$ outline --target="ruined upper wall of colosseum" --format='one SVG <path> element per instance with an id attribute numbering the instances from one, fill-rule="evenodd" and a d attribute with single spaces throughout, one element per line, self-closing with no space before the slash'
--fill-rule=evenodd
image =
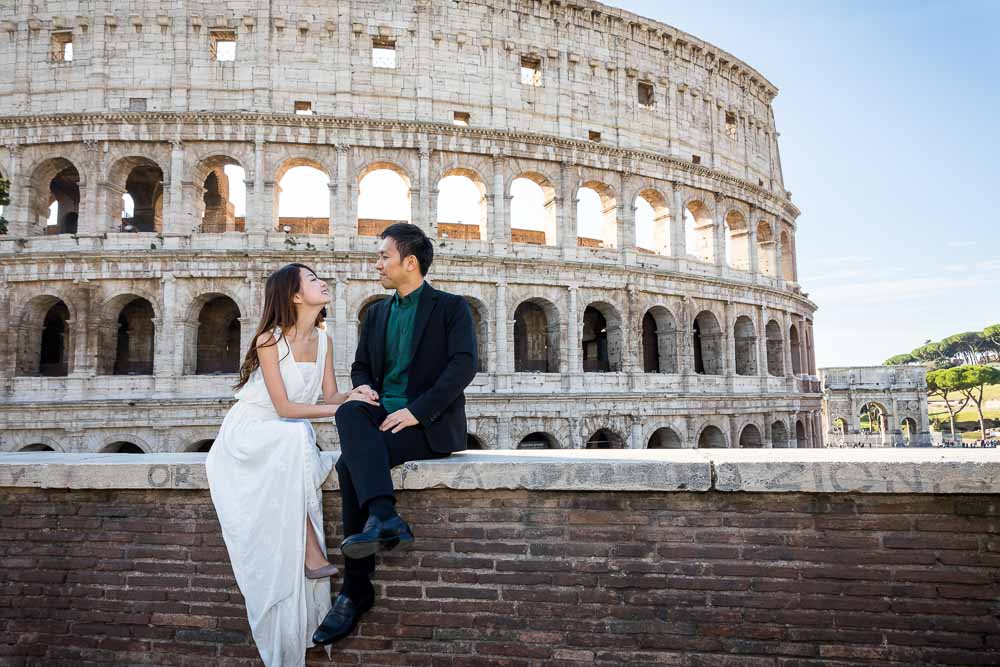
<path id="1" fill-rule="evenodd" d="M 695 162 L 760 185 L 785 198 L 771 102 L 777 91 L 763 76 L 731 55 L 673 27 L 587 0 L 568 2 L 471 2 L 356 0 L 351 2 L 235 0 L 226 2 L 133 0 L 129 2 L 17 1 L 0 7 L 0 116 L 17 117 L 69 113 L 169 112 L 293 114 L 296 102 L 308 102 L 317 115 L 452 124 L 456 112 L 469 114 L 470 127 L 509 132 L 531 132 L 584 141 L 600 132 L 601 142 L 626 149 L 650 151 Z M 396 68 L 373 67 L 372 47 L 391 43 L 395 50 Z M 213 45 L 219 38 L 235 40 L 235 60 L 218 62 Z M 522 59 L 539 69 L 538 86 L 520 84 Z M 67 39 L 72 41 L 72 61 L 60 57 Z"/>

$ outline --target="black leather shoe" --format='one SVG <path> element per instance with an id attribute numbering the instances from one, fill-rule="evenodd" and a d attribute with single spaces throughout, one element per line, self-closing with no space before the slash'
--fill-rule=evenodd
<path id="1" fill-rule="evenodd" d="M 397 515 L 383 521 L 374 516 L 369 517 L 362 532 L 348 537 L 341 543 L 341 551 L 347 558 L 360 559 L 374 554 L 380 551 L 397 549 L 403 552 L 413 546 L 414 537 L 408 524 Z"/>
<path id="2" fill-rule="evenodd" d="M 314 644 L 327 645 L 338 641 L 350 635 L 360 620 L 362 615 L 373 607 L 374 595 L 366 596 L 356 604 L 352 599 L 340 593 L 336 598 L 331 609 L 313 635 L 312 640 Z"/>

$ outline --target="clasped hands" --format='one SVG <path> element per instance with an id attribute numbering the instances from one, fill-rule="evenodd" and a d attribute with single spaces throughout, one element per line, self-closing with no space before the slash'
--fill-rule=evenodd
<path id="1" fill-rule="evenodd" d="M 379 427 L 381 432 L 390 431 L 396 434 L 405 428 L 419 424 L 419 422 L 407 408 L 403 408 L 388 415 Z M 379 396 L 369 385 L 361 385 L 353 390 L 348 399 L 349 400 L 359 400 L 371 404 L 377 405 Z"/>

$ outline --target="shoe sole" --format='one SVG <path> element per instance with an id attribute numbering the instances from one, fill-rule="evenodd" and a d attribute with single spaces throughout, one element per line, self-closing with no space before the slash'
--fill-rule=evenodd
<path id="1" fill-rule="evenodd" d="M 353 559 L 361 559 L 375 554 L 381 551 L 394 551 L 401 553 L 408 551 L 413 545 L 414 539 L 401 540 L 397 537 L 392 538 L 381 538 L 371 541 L 357 541 L 341 545 L 341 551 L 345 557 Z"/>

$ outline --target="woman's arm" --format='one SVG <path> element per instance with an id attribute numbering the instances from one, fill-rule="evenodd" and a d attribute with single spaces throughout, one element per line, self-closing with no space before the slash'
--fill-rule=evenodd
<path id="1" fill-rule="evenodd" d="M 283 418 L 302 419 L 313 419 L 334 417 L 338 405 L 293 403 L 289 399 L 280 373 L 278 345 L 274 344 L 275 339 L 271 333 L 263 333 L 255 341 L 261 370 L 268 393 L 278 415 Z"/>
<path id="2" fill-rule="evenodd" d="M 374 392 L 359 390 L 339 392 L 333 366 L 333 343 L 332 338 L 328 341 L 326 358 L 324 364 L 322 387 L 323 403 L 331 405 L 340 405 L 350 400 L 361 400 L 368 403 L 377 404 L 377 396 Z"/>

